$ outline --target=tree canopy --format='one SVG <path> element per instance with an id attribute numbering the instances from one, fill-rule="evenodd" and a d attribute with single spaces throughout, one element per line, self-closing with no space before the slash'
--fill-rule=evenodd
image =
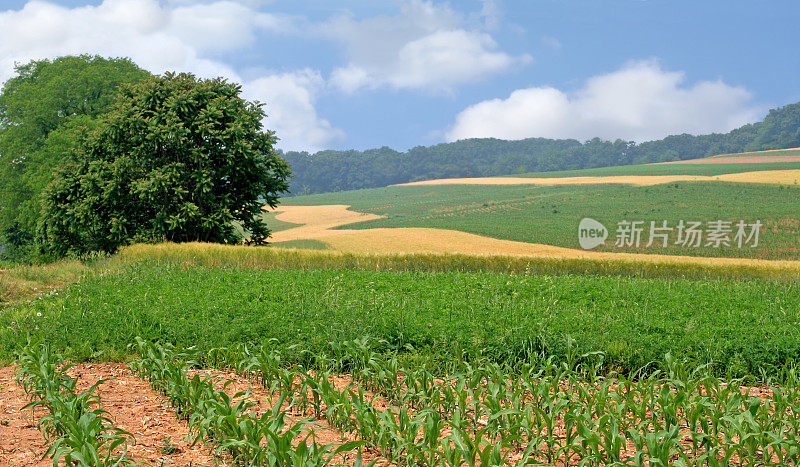
<path id="1" fill-rule="evenodd" d="M 57 255 L 95 251 L 111 252 L 121 246 L 134 241 L 205 241 L 231 243 L 241 240 L 234 223 L 242 225 L 253 243 L 262 243 L 269 233 L 258 216 L 264 203 L 276 207 L 279 194 L 288 189 L 289 166 L 274 150 L 276 139 L 272 131 L 263 132 L 261 122 L 265 114 L 260 104 L 246 101 L 240 97 L 240 86 L 221 79 L 201 80 L 190 74 L 168 74 L 123 86 L 109 113 L 98 118 L 97 127 L 88 133 L 83 143 L 71 153 L 70 158 L 44 192 L 43 211 L 38 231 L 40 241 L 47 252 Z"/>
<path id="2" fill-rule="evenodd" d="M 135 82 L 151 75 L 128 59 L 82 55 L 61 57 L 53 60 L 38 60 L 16 66 L 16 76 L 5 82 L 0 93 L 0 243 L 4 245 L 3 256 L 20 259 L 27 257 L 32 249 L 35 230 L 41 211 L 40 197 L 43 187 L 51 181 L 54 168 L 60 164 L 70 149 L 76 146 L 81 136 L 94 126 L 95 119 L 108 110 L 121 84 Z"/>

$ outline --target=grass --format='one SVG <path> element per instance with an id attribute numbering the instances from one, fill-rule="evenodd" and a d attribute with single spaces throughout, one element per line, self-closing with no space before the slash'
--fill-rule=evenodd
<path id="1" fill-rule="evenodd" d="M 320 250 L 325 250 L 329 248 L 325 243 L 317 240 L 307 239 L 305 240 L 294 240 L 272 243 L 269 245 L 273 248 L 290 249 Z"/>
<path id="2" fill-rule="evenodd" d="M 276 232 L 293 228 L 298 226 L 298 224 L 282 221 L 275 218 L 280 213 L 274 212 L 264 212 L 261 216 L 264 221 L 268 224 L 271 231 Z"/>
<path id="3" fill-rule="evenodd" d="M 286 199 L 284 203 L 294 205 L 346 204 L 359 211 L 382 215 L 383 219 L 348 225 L 343 229 L 361 229 L 391 227 L 425 227 L 458 230 L 496 238 L 574 248 L 578 248 L 577 229 L 580 218 L 589 217 L 602 221 L 610 231 L 609 241 L 597 250 L 678 255 L 772 259 L 797 259 L 800 255 L 800 187 L 704 182 L 681 182 L 670 184 L 642 187 L 623 185 L 555 186 L 546 187 L 526 186 L 475 186 L 455 185 L 433 186 L 403 186 L 306 196 Z M 669 246 L 645 248 L 647 237 L 640 248 L 614 247 L 616 224 L 623 220 L 657 221 L 668 220 L 670 226 L 675 227 L 679 220 L 750 222 L 759 220 L 764 224 L 758 248 L 712 247 L 692 248 L 674 245 L 677 233 L 673 231 Z"/>
<path id="4" fill-rule="evenodd" d="M 385 339 L 398 346 L 408 344 L 440 361 L 456 357 L 465 349 L 482 349 L 494 360 L 510 362 L 519 361 L 541 352 L 561 360 L 566 354 L 566 336 L 573 336 L 580 351 L 603 351 L 612 367 L 628 372 L 662 360 L 666 352 L 698 362 L 713 362 L 714 372 L 731 376 L 774 374 L 800 356 L 800 342 L 794 330 L 800 322 L 800 282 L 748 281 L 739 282 L 621 277 L 525 275 L 490 272 L 439 272 L 325 269 L 236 269 L 150 261 L 120 265 L 115 271 L 88 276 L 53 298 L 15 305 L 0 316 L 0 359 L 6 361 L 31 338 L 35 341 L 45 339 L 58 351 L 75 360 L 127 358 L 127 345 L 136 337 L 207 349 L 244 342 L 258 343 L 274 338 L 286 345 L 302 343 L 314 352 L 333 342 L 367 336 Z"/>
<path id="5" fill-rule="evenodd" d="M 415 272 L 476 272 L 483 271 L 518 274 L 578 275 L 626 276 L 675 279 L 719 279 L 736 280 L 759 279 L 779 281 L 800 281 L 800 264 L 795 262 L 720 264 L 714 261 L 680 262 L 654 262 L 649 260 L 534 257 L 480 256 L 444 254 L 413 254 L 391 255 L 352 254 L 333 251 L 307 251 L 197 243 L 172 244 L 166 243 L 155 245 L 135 245 L 123 248 L 110 264 L 121 265 L 142 262 L 162 262 L 190 266 L 270 269 L 278 268 L 312 270 L 319 269 L 374 270 Z"/>
<path id="6" fill-rule="evenodd" d="M 0 311 L 21 303 L 28 303 L 58 294 L 60 289 L 85 277 L 108 274 L 128 265 L 142 262 L 175 264 L 185 267 L 204 267 L 208 268 L 328 270 L 332 269 L 401 271 L 406 272 L 490 272 L 518 274 L 628 276 L 647 278 L 720 280 L 743 280 L 800 281 L 800 265 L 793 262 L 773 263 L 744 263 L 733 265 L 723 265 L 710 260 L 689 263 L 678 261 L 658 262 L 624 258 L 614 259 L 595 259 L 536 257 L 483 256 L 448 254 L 406 254 L 388 255 L 354 254 L 323 250 L 321 242 L 304 240 L 284 242 L 266 247 L 254 247 L 199 243 L 187 243 L 139 244 L 126 247 L 112 257 L 84 261 L 68 260 L 45 265 L 17 265 L 0 273 L 0 288 L 3 292 Z"/>
<path id="7" fill-rule="evenodd" d="M 42 294 L 77 280 L 91 268 L 87 263 L 75 260 L 65 260 L 45 265 L 16 265 L 0 271 L 0 307 L 4 304 L 37 294 Z"/>

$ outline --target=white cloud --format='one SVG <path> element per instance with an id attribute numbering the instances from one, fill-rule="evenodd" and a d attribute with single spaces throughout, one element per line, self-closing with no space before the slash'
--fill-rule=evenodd
<path id="1" fill-rule="evenodd" d="M 324 149 L 330 142 L 344 139 L 344 133 L 340 130 L 333 128 L 329 122 L 317 115 L 314 105 L 315 93 L 324 85 L 324 81 L 318 72 L 308 69 L 263 77 L 247 83 L 243 92 L 265 103 L 268 116 L 265 123 L 268 128 L 274 129 L 281 140 L 279 147 L 291 150 L 315 150 Z"/>
<path id="2" fill-rule="evenodd" d="M 221 1 L 210 4 L 193 4 L 189 6 L 182 6 L 171 10 L 169 31 L 184 42 L 191 44 L 199 51 L 206 52 L 218 53 L 236 49 L 254 42 L 257 30 L 266 30 L 276 32 L 287 29 L 287 21 L 282 17 L 258 12 L 243 4 L 230 1 Z"/>
<path id="3" fill-rule="evenodd" d="M 322 26 L 322 33 L 329 38 L 342 43 L 346 48 L 348 64 L 334 70 L 330 79 L 333 85 L 346 92 L 353 92 L 362 88 L 424 89 L 435 92 L 451 92 L 457 85 L 475 81 L 490 75 L 508 70 L 512 66 L 530 61 L 530 57 L 526 55 L 515 57 L 498 50 L 496 42 L 486 32 L 465 29 L 460 15 L 445 5 L 438 5 L 420 0 L 411 0 L 402 4 L 401 13 L 395 16 L 382 15 L 358 21 L 347 15 L 333 18 Z M 486 18 L 487 24 L 497 20 L 494 16 Z M 492 2 L 487 2 L 489 9 L 486 14 L 492 13 Z"/>
<path id="4" fill-rule="evenodd" d="M 454 123 L 445 135 L 449 141 L 477 137 L 493 137 L 505 139 L 519 139 L 534 137 L 589 139 L 595 137 L 643 141 L 661 138 L 671 134 L 725 132 L 762 117 L 764 109 L 751 105 L 751 94 L 744 88 L 727 85 L 721 81 L 703 81 L 687 87 L 684 73 L 663 70 L 656 60 L 632 62 L 615 72 L 590 78 L 578 91 L 569 93 L 550 87 L 535 87 L 516 90 L 507 98 L 484 101 L 468 107 L 456 116 Z"/>
<path id="5" fill-rule="evenodd" d="M 262 2 L 220 0 L 208 2 L 141 0 L 104 0 L 100 5 L 67 8 L 43 1 L 30 1 L 20 10 L 0 11 L 0 83 L 13 76 L 14 62 L 24 63 L 30 60 L 85 53 L 107 56 L 128 56 L 144 68 L 156 73 L 168 71 L 188 71 L 207 78 L 221 76 L 243 84 L 244 88 L 256 90 L 248 96 L 268 103 L 267 112 L 272 115 L 265 123 L 281 129 L 283 141 L 278 145 L 285 149 L 318 149 L 341 138 L 341 131 L 332 128 L 328 122 L 318 117 L 313 107 L 314 97 L 320 87 L 307 71 L 267 75 L 255 79 L 253 84 L 244 81 L 231 66 L 217 58 L 221 54 L 252 45 L 259 31 L 281 32 L 291 30 L 293 26 L 289 18 L 257 11 L 253 7 Z M 272 89 L 286 90 L 286 95 L 276 96 Z M 271 81 L 278 84 L 272 87 L 255 83 Z M 289 86 L 291 79 L 298 80 Z M 303 118 L 292 117 L 296 113 Z"/>

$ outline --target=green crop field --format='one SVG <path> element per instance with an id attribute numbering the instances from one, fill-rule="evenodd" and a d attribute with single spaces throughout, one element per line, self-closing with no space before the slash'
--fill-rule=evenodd
<path id="1" fill-rule="evenodd" d="M 120 416 L 122 392 L 131 392 L 151 410 L 154 399 L 175 409 L 170 415 L 195 441 L 213 449 L 217 462 L 230 465 L 274 465 L 265 459 L 282 459 L 277 465 L 376 465 L 380 462 L 427 466 L 564 464 L 629 465 L 708 465 L 708 459 L 741 459 L 749 465 L 795 464 L 800 457 L 800 443 L 793 434 L 800 426 L 800 379 L 797 374 L 800 344 L 795 331 L 800 322 L 800 280 L 788 274 L 777 279 L 736 279 L 738 271 L 711 266 L 710 271 L 646 267 L 640 271 L 608 261 L 417 255 L 388 257 L 194 243 L 131 246 L 112 257 L 40 267 L 18 267 L 0 273 L 0 284 L 23 282 L 28 286 L 0 311 L 0 363 L 15 362 L 19 381 L 41 422 L 52 457 L 72 458 L 88 447 L 108 465 L 138 459 L 131 448 L 141 442 Z M 126 379 L 112 388 L 97 377 L 108 361 L 126 361 L 109 376 Z M 172 452 L 173 438 L 166 437 L 158 448 Z M 706 273 L 729 280 L 682 278 Z M 595 269 L 592 274 L 568 274 L 583 267 Z M 153 391 L 133 388 L 144 379 Z M 317 437 L 335 430 L 332 443 Z"/>
<path id="2" fill-rule="evenodd" d="M 275 218 L 277 213 L 272 212 L 268 212 L 263 214 L 262 213 L 262 217 L 269 226 L 271 231 L 275 232 L 284 230 L 299 226 L 297 224 L 281 221 Z"/>
<path id="3" fill-rule="evenodd" d="M 607 244 L 596 249 L 602 251 L 771 259 L 798 259 L 800 251 L 800 187 L 714 182 L 677 182 L 644 187 L 625 185 L 530 186 L 526 185 L 504 186 L 457 185 L 421 186 L 401 186 L 289 198 L 283 201 L 287 205 L 347 204 L 354 210 L 382 215 L 387 218 L 341 227 L 345 229 L 364 229 L 386 227 L 425 227 L 458 230 L 503 239 L 578 248 L 577 228 L 581 218 L 588 217 L 601 221 L 610 230 Z M 676 245 L 677 231 L 672 230 L 667 248 L 657 241 L 647 248 L 650 220 L 660 225 L 665 219 L 674 230 L 681 220 L 708 222 L 720 220 L 736 223 L 741 220 L 751 224 L 758 220 L 763 224 L 757 248 L 733 243 L 715 248 L 703 241 L 699 247 Z M 645 228 L 639 248 L 632 246 L 615 247 L 617 223 L 624 221 L 644 221 Z M 728 236 L 733 240 L 734 231 Z"/>
<path id="4" fill-rule="evenodd" d="M 666 353 L 701 364 L 711 362 L 716 373 L 734 377 L 775 373 L 800 356 L 800 344 L 795 331 L 800 322 L 800 287 L 797 282 L 745 281 L 703 281 L 590 276 L 513 275 L 489 272 L 398 272 L 334 269 L 327 270 L 208 268 L 149 261 L 126 264 L 112 271 L 88 277 L 50 297 L 20 303 L 0 314 L 0 358 L 7 361 L 30 340 L 46 340 L 51 346 L 78 361 L 94 358 L 119 359 L 129 354 L 127 346 L 136 337 L 205 349 L 242 343 L 262 343 L 275 337 L 284 345 L 302 344 L 313 353 L 331 342 L 368 336 L 387 340 L 400 349 L 407 344 L 434 361 L 445 361 L 468 349 L 479 349 L 496 361 L 511 363 L 528 360 L 535 354 L 565 358 L 567 335 L 575 340 L 578 351 L 603 351 L 610 367 L 626 372 L 661 363 Z"/>

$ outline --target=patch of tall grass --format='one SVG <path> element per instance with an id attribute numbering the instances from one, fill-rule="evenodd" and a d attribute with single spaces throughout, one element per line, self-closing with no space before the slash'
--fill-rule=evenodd
<path id="1" fill-rule="evenodd" d="M 200 243 L 187 243 L 177 244 L 166 243 L 158 245 L 140 244 L 123 248 L 114 259 L 120 263 L 141 262 L 170 263 L 189 266 L 248 268 L 271 269 L 275 268 L 298 269 L 332 269 L 441 272 L 460 271 L 487 271 L 516 274 L 577 275 L 593 275 L 659 278 L 749 280 L 755 279 L 800 282 L 800 262 L 786 261 L 729 263 L 716 261 L 712 258 L 684 261 L 679 258 L 663 260 L 645 258 L 641 259 L 622 258 L 618 259 L 488 256 L 445 254 L 418 254 L 384 255 L 344 253 L 333 251 L 310 251 Z"/>
<path id="2" fill-rule="evenodd" d="M 31 265 L 9 264 L 8 268 L 0 270 L 0 305 L 54 289 L 76 281 L 90 270 L 90 263 L 83 262 L 76 260 L 64 260 L 58 262 L 42 265 Z"/>
<path id="3" fill-rule="evenodd" d="M 324 250 L 329 249 L 329 246 L 325 243 L 321 241 L 312 239 L 301 239 L 299 240 L 292 240 L 273 243 L 270 245 L 272 248 L 295 249 L 318 250 Z"/>

